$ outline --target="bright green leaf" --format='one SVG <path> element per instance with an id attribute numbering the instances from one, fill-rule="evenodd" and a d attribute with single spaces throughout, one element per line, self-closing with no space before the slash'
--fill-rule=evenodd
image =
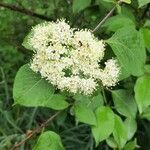
<path id="1" fill-rule="evenodd" d="M 127 70 L 130 74 L 135 76 L 139 76 L 143 74 L 143 70 L 146 59 L 146 54 L 143 37 L 141 36 L 140 32 L 136 31 L 135 28 L 131 27 L 126 27 L 118 30 L 117 31 L 111 38 L 106 41 L 112 48 L 120 63 L 123 68 Z"/>
<path id="2" fill-rule="evenodd" d="M 93 111 L 87 106 L 83 103 L 76 103 L 74 108 L 76 119 L 81 122 L 91 125 L 96 125 L 96 117 Z"/>
<path id="3" fill-rule="evenodd" d="M 150 104 L 150 76 L 146 75 L 145 76 L 139 77 L 136 82 L 134 90 L 135 92 L 135 97 L 138 107 L 140 113 L 142 113 Z"/>
<path id="4" fill-rule="evenodd" d="M 138 0 L 139 6 L 140 7 L 141 7 L 149 3 L 150 3 L 150 0 Z"/>
<path id="5" fill-rule="evenodd" d="M 65 150 L 61 142 L 60 136 L 54 132 L 50 131 L 45 131 L 47 132 L 42 133 L 39 138 L 33 149 L 34 150 Z"/>
<path id="6" fill-rule="evenodd" d="M 114 90 L 116 91 L 112 91 L 112 95 L 115 107 L 118 112 L 122 115 L 127 116 L 125 117 L 130 117 L 134 118 L 136 117 L 137 109 L 136 103 L 133 96 L 128 92 L 125 90 Z"/>
<path id="7" fill-rule="evenodd" d="M 119 148 L 123 148 L 127 141 L 127 131 L 125 126 L 123 122 L 119 116 L 115 115 L 115 124 L 113 134 L 114 138 L 117 143 Z"/>
<path id="8" fill-rule="evenodd" d="M 91 4 L 91 0 L 73 0 L 73 13 L 77 13 L 89 6 Z"/>
<path id="9" fill-rule="evenodd" d="M 143 35 L 143 37 L 145 42 L 145 46 L 149 51 L 150 53 L 150 29 L 146 28 L 141 28 L 140 30 Z"/>
<path id="10" fill-rule="evenodd" d="M 136 139 L 133 141 L 131 141 L 126 144 L 124 148 L 124 150 L 134 150 L 138 148 Z"/>
<path id="11" fill-rule="evenodd" d="M 127 118 L 124 123 L 127 130 L 128 138 L 129 141 L 134 135 L 137 129 L 137 124 L 135 119 L 131 118 Z"/>
<path id="12" fill-rule="evenodd" d="M 131 3 L 131 0 L 120 0 L 123 2 L 129 4 Z"/>
<path id="13" fill-rule="evenodd" d="M 58 110 L 61 109 L 68 107 L 68 103 L 65 101 L 65 97 L 62 96 L 58 94 L 54 94 L 54 90 L 53 86 L 44 79 L 42 79 L 40 75 L 36 73 L 31 70 L 28 64 L 20 68 L 16 76 L 14 84 L 13 93 L 14 103 L 30 107 L 35 107 L 40 106 L 47 107 Z"/>
<path id="14" fill-rule="evenodd" d="M 92 132 L 96 142 L 96 145 L 100 144 L 98 143 L 108 138 L 113 131 L 114 127 L 114 115 L 113 111 L 108 107 L 102 106 L 98 108 L 97 107 L 96 113 L 95 111 L 97 121 L 97 125 L 92 127 Z"/>
<path id="15" fill-rule="evenodd" d="M 33 36 L 33 31 L 31 31 L 24 39 L 22 45 L 23 46 L 27 49 L 30 50 L 34 50 L 34 48 L 30 45 L 28 40 Z"/>
<path id="16" fill-rule="evenodd" d="M 141 115 L 141 117 L 150 121 L 150 107 L 146 108 L 145 110 Z"/>
<path id="17" fill-rule="evenodd" d="M 114 0 L 102 0 L 102 1 L 110 3 L 114 3 L 116 1 Z"/>
<path id="18" fill-rule="evenodd" d="M 113 137 L 110 137 L 106 139 L 107 144 L 112 148 L 117 148 L 117 144 Z"/>

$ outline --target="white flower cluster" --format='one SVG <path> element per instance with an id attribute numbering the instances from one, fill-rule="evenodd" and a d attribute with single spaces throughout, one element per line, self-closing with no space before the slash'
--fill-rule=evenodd
<path id="1" fill-rule="evenodd" d="M 105 46 L 103 41 L 98 39 L 93 35 L 91 31 L 86 29 L 82 30 L 70 28 L 69 24 L 63 20 L 59 20 L 55 22 L 49 22 L 37 25 L 32 30 L 32 36 L 28 40 L 28 44 L 34 48 L 35 52 L 31 65 L 31 69 L 36 72 L 40 72 L 41 76 L 47 79 L 52 84 L 62 91 L 66 90 L 73 93 L 78 93 L 76 92 L 82 93 L 86 95 L 92 94 L 98 85 L 98 82 L 101 82 L 106 87 L 110 86 L 114 86 L 118 80 L 119 68 L 116 60 L 112 59 L 108 60 L 105 64 L 104 70 L 100 64 L 100 63 L 104 56 Z"/>

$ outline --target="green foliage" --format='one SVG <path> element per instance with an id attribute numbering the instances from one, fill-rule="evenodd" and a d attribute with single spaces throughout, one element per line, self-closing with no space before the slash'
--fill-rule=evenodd
<path id="1" fill-rule="evenodd" d="M 95 113 L 97 121 L 97 125 L 92 127 L 92 132 L 94 137 L 96 141 L 96 145 L 98 145 L 98 143 L 108 138 L 111 133 L 113 132 L 114 126 L 114 115 L 113 111 L 108 107 L 102 106 L 98 108 L 97 109 Z"/>
<path id="2" fill-rule="evenodd" d="M 133 20 L 126 16 L 122 15 L 118 15 L 114 16 L 108 19 L 103 25 L 103 27 L 104 27 L 109 31 L 113 31 L 114 32 L 123 27 L 132 26 L 134 27 L 135 26 L 135 22 L 134 24 Z"/>
<path id="3" fill-rule="evenodd" d="M 132 27 L 124 27 L 126 28 L 119 29 L 111 38 L 107 40 L 107 43 L 111 46 L 119 61 L 122 67 L 130 74 L 135 76 L 139 76 L 143 74 L 144 65 L 146 61 L 146 54 L 145 49 L 144 42 L 142 38 L 141 34 Z"/>
<path id="4" fill-rule="evenodd" d="M 77 13 L 89 6 L 91 2 L 91 0 L 81 0 L 83 1 L 79 0 L 73 0 L 73 12 L 76 13 Z"/>
<path id="5" fill-rule="evenodd" d="M 93 95 L 87 96 L 79 94 L 74 95 L 67 93 L 61 92 L 54 87 L 44 79 L 37 73 L 35 73 L 30 69 L 28 64 L 23 66 L 22 65 L 28 63 L 31 58 L 32 51 L 27 51 L 26 49 L 33 49 L 28 45 L 27 40 L 32 34 L 27 35 L 28 31 L 35 25 L 46 20 L 33 16 L 33 13 L 20 13 L 14 10 L 10 10 L 0 6 L 0 62 L 0 150 L 6 150 L 11 149 L 14 144 L 24 140 L 30 131 L 40 126 L 46 120 L 54 114 L 54 109 L 63 111 L 45 127 L 37 140 L 38 134 L 31 138 L 26 143 L 19 146 L 18 149 L 23 150 L 29 149 L 38 150 L 45 150 L 50 149 L 55 150 L 104 150 L 117 149 L 132 150 L 140 148 L 146 150 L 150 149 L 150 82 L 150 18 L 148 9 L 150 0 L 140 0 L 134 1 L 126 0 L 122 0 L 123 4 L 121 6 L 117 5 L 116 9 L 113 14 L 106 21 L 97 32 L 94 33 L 98 38 L 106 40 L 106 51 L 105 60 L 116 56 L 121 66 L 121 72 L 118 85 L 109 90 L 104 87 L 100 87 Z M 117 0 L 55 0 L 43 1 L 39 0 L 33 1 L 24 0 L 20 1 L 8 0 L 1 0 L 0 3 L 4 3 L 16 6 L 23 9 L 27 9 L 41 15 L 48 16 L 49 20 L 54 21 L 60 18 L 66 18 L 72 27 L 85 28 L 94 29 L 97 25 L 116 4 Z"/>
<path id="6" fill-rule="evenodd" d="M 137 129 L 137 127 L 136 120 L 132 118 L 127 118 L 124 123 L 127 130 L 127 137 L 128 135 L 127 139 L 130 140 L 134 135 Z"/>
<path id="7" fill-rule="evenodd" d="M 150 104 L 150 90 L 149 92 L 150 86 L 150 76 L 148 75 L 144 75 L 146 76 L 139 77 L 136 82 L 134 90 L 135 92 L 135 97 L 138 107 L 140 113 L 142 113 Z"/>
<path id="8" fill-rule="evenodd" d="M 83 104 L 89 108 L 94 111 L 100 106 L 103 106 L 104 102 L 103 97 L 101 94 L 102 93 L 97 93 L 99 94 L 92 97 L 89 97 L 84 95 L 78 94 L 75 95 L 74 98 L 76 101 Z"/>
<path id="9" fill-rule="evenodd" d="M 96 118 L 94 112 L 87 106 L 83 104 L 85 103 L 77 103 L 76 105 L 75 103 L 75 108 L 74 108 L 76 119 L 81 122 L 91 125 L 96 125 Z"/>
<path id="10" fill-rule="evenodd" d="M 16 76 L 14 84 L 13 92 L 14 100 L 15 104 L 18 104 L 26 106 L 35 107 L 39 106 L 52 108 L 58 110 L 68 107 L 68 103 L 65 101 L 65 97 L 62 96 L 58 94 L 54 94 L 54 89 L 45 79 L 41 79 L 40 75 L 39 75 L 35 73 L 30 69 L 28 64 L 21 67 Z"/>
<path id="11" fill-rule="evenodd" d="M 142 32 L 144 39 L 145 43 L 145 47 L 150 51 L 150 29 L 146 28 L 141 28 L 140 31 Z"/>
<path id="12" fill-rule="evenodd" d="M 128 137 L 127 132 L 127 130 L 123 122 L 119 116 L 115 115 L 115 123 L 113 133 L 114 138 L 117 143 L 117 144 L 119 148 L 123 148 L 127 141 L 127 135 Z"/>
<path id="13" fill-rule="evenodd" d="M 137 144 L 136 140 L 129 142 L 125 145 L 124 150 L 134 150 L 138 147 Z"/>
<path id="14" fill-rule="evenodd" d="M 121 0 L 121 1 L 126 3 L 129 4 L 131 3 L 131 0 Z"/>
<path id="15" fill-rule="evenodd" d="M 124 90 L 115 90 L 117 91 L 112 91 L 112 95 L 114 103 L 116 109 L 120 114 L 124 116 L 129 117 L 135 118 L 136 117 L 137 109 L 137 108 L 134 97 L 131 95 L 130 94 L 130 93 Z"/>
<path id="16" fill-rule="evenodd" d="M 33 149 L 34 150 L 43 150 L 41 149 L 46 150 L 64 150 L 64 148 L 61 142 L 61 140 L 59 136 L 59 135 L 54 132 L 50 131 L 48 131 L 43 133 L 42 133 L 39 138 L 36 144 Z"/>
<path id="17" fill-rule="evenodd" d="M 147 4 L 148 3 L 150 3 L 150 0 L 138 0 L 139 6 L 140 7 L 141 7 Z"/>

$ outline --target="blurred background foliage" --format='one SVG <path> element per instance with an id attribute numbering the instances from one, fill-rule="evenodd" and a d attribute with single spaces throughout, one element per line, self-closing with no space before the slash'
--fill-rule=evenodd
<path id="1" fill-rule="evenodd" d="M 22 47 L 22 43 L 24 38 L 33 26 L 46 20 L 54 21 L 60 18 L 66 18 L 70 23 L 72 27 L 85 28 L 93 29 L 98 23 L 114 5 L 106 0 L 43 0 L 45 1 L 39 0 L 0 0 L 0 150 L 8 150 L 15 142 L 25 138 L 26 133 L 41 124 L 44 121 L 54 112 L 44 108 L 26 108 L 19 106 L 12 106 L 13 102 L 12 93 L 13 84 L 16 73 L 20 66 L 30 61 L 32 52 L 28 51 Z M 96 150 L 89 126 L 83 124 L 75 125 L 75 121 L 71 115 L 66 117 L 66 112 L 49 125 L 48 128 L 59 133 L 62 138 L 62 142 L 67 150 Z M 118 6 L 114 14 L 115 15 L 121 15 L 121 17 L 117 16 L 116 18 L 108 20 L 96 34 L 101 38 L 106 39 L 110 37 L 114 31 L 123 26 L 131 26 L 135 23 L 138 30 L 141 27 L 150 28 L 150 9 L 149 4 L 143 6 L 139 8 L 138 1 L 134 0 L 131 5 L 124 4 L 120 7 Z M 140 147 L 139 149 L 148 150 L 150 149 L 150 123 L 146 120 L 137 118 L 138 120 L 138 130 L 136 134 L 137 140 Z M 35 143 L 36 135 L 30 140 L 19 148 L 19 150 L 30 150 L 32 145 Z M 129 78 L 123 81 L 124 86 L 132 89 L 135 82 L 135 78 Z M 97 150 L 111 149 L 104 142 L 98 146 Z M 150 43 L 147 42 L 148 48 Z M 148 34 L 146 38 L 150 38 Z M 148 56 L 149 56 L 149 52 L 147 50 Z M 143 32 L 148 33 L 144 30 Z M 148 61 L 150 61 L 149 57 Z"/>

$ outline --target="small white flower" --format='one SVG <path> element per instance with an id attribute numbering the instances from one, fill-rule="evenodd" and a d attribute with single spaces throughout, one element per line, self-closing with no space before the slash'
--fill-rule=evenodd
<path id="1" fill-rule="evenodd" d="M 98 85 L 99 79 L 104 86 L 113 86 L 117 83 L 118 79 L 119 71 L 120 70 L 116 60 L 115 59 L 111 59 L 106 62 L 104 70 L 98 63 L 103 59 L 105 50 L 105 46 L 103 40 L 99 40 L 95 37 L 91 31 L 87 29 L 83 30 L 72 29 L 64 20 L 58 20 L 55 22 L 50 22 L 42 24 L 35 26 L 32 30 L 33 33 L 32 37 L 28 39 L 28 43 L 35 49 L 35 53 L 31 65 L 31 69 L 36 72 L 40 72 L 41 76 L 47 79 L 48 81 L 59 89 L 63 91 L 65 90 L 74 93 L 78 92 L 83 94 L 88 95 L 92 94 L 96 89 Z"/>

